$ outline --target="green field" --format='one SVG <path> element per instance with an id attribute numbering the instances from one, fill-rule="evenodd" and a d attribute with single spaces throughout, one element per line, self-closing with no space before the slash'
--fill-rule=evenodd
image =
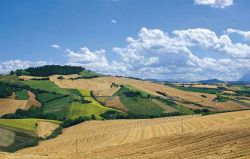
<path id="1" fill-rule="evenodd" d="M 95 115 L 97 119 L 101 118 L 99 115 L 108 110 L 110 110 L 110 108 L 104 107 L 93 98 L 91 97 L 90 92 L 91 91 L 83 90 L 80 91 L 76 89 L 66 89 L 67 93 L 71 95 L 66 96 L 62 96 L 58 94 L 56 94 L 42 93 L 38 94 L 38 98 L 43 104 L 43 113 L 48 115 L 49 114 L 53 115 L 58 119 L 73 119 L 77 118 L 81 116 L 88 116 Z M 83 103 L 82 104 L 81 99 L 82 99 L 92 102 L 90 103 Z"/>
<path id="2" fill-rule="evenodd" d="M 165 110 L 156 104 L 151 101 L 149 97 L 150 95 L 146 92 L 138 90 L 133 87 L 128 85 L 124 85 L 113 95 L 115 96 L 119 96 L 121 101 L 123 105 L 127 107 L 130 113 L 144 115 L 154 115 L 158 116 L 163 113 L 164 113 Z M 126 95 L 126 93 L 130 93 L 132 95 L 130 96 Z"/>
<path id="3" fill-rule="evenodd" d="M 21 83 L 21 82 L 17 76 L 9 75 L 5 76 L 1 76 L 0 78 L 0 82 L 10 83 L 13 84 L 17 83 Z"/>
<path id="4" fill-rule="evenodd" d="M 86 97 L 90 97 L 91 95 L 90 91 L 86 90 L 79 90 L 82 95 L 82 96 Z"/>
<path id="5" fill-rule="evenodd" d="M 1 135 L 0 142 L 0 147 L 7 147 L 13 144 L 15 140 L 15 133 L 11 131 L 1 128 L 0 129 L 0 137 Z"/>
<path id="6" fill-rule="evenodd" d="M 36 125 L 38 121 L 46 121 L 59 124 L 60 122 L 61 121 L 52 120 L 38 119 L 34 119 L 31 118 L 27 119 L 0 119 L 0 126 L 4 126 L 15 129 L 31 132 L 36 132 Z"/>
<path id="7" fill-rule="evenodd" d="M 47 93 L 38 93 L 37 98 L 40 102 L 44 104 L 48 102 L 53 101 L 53 100 L 65 97 L 66 95 L 59 94 Z"/>
<path id="8" fill-rule="evenodd" d="M 71 103 L 72 105 L 73 98 L 72 96 L 68 96 L 66 97 L 54 100 L 50 102 L 44 104 L 43 107 L 43 113 L 46 114 L 51 114 L 55 116 L 56 116 L 57 119 L 62 119 L 67 117 L 68 115 L 68 113 L 70 109 Z"/>
<path id="9" fill-rule="evenodd" d="M 135 98 L 127 97 L 123 95 L 119 97 L 123 105 L 127 107 L 129 111 L 130 112 L 134 114 L 152 115 L 159 115 L 163 113 L 164 113 L 165 110 L 159 107 L 159 106 L 148 99 L 144 98 L 137 97 Z"/>
<path id="10" fill-rule="evenodd" d="M 97 77 L 101 75 L 97 73 L 89 70 L 83 70 L 85 71 L 81 71 L 79 74 L 84 78 L 85 76 L 86 78 Z"/>
<path id="11" fill-rule="evenodd" d="M 68 93 L 65 89 L 61 88 L 52 82 L 53 81 L 47 80 L 29 80 L 25 81 L 22 81 L 33 89 L 38 89 L 43 90 L 49 92 L 54 92 L 60 94 L 68 94 Z"/>
<path id="12" fill-rule="evenodd" d="M 91 103 L 82 104 L 82 103 L 75 102 L 71 104 L 69 113 L 68 118 L 70 119 L 74 119 L 80 116 L 87 116 L 96 115 L 94 116 L 98 119 L 101 119 L 100 114 L 101 114 L 109 110 L 113 110 L 111 108 L 105 107 L 103 106 L 99 103 L 92 97 L 90 95 L 90 91 L 84 90 L 79 90 L 79 91 L 84 97 L 84 99 L 91 102 Z"/>
<path id="13" fill-rule="evenodd" d="M 185 91 L 195 92 L 202 93 L 214 94 L 222 92 L 218 89 L 212 88 L 200 88 L 192 87 L 188 87 L 174 86 L 174 88 Z"/>
<path id="14" fill-rule="evenodd" d="M 25 90 L 18 90 L 20 91 L 16 91 L 15 94 L 15 99 L 18 100 L 28 100 L 29 96 L 27 91 Z"/>
<path id="15" fill-rule="evenodd" d="M 0 119 L 0 151 L 4 151 L 13 152 L 22 148 L 38 145 L 38 139 L 36 131 L 37 131 L 37 125 L 38 121 L 45 121 L 57 124 L 58 124 L 62 123 L 59 121 L 51 120 L 39 119 L 35 119 L 29 118 L 31 119 Z"/>

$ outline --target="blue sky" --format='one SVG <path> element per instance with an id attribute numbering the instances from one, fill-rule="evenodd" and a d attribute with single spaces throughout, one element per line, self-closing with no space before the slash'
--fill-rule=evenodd
<path id="1" fill-rule="evenodd" d="M 250 70 L 250 26 L 249 15 L 250 1 L 246 0 L 135 0 L 40 0 L 33 1 L 29 0 L 21 1 L 17 0 L 0 0 L 0 72 L 5 73 L 12 69 L 22 68 L 52 63 L 61 64 L 80 65 L 98 72 L 109 74 L 115 74 L 147 78 L 196 80 L 200 79 L 217 78 L 227 80 L 236 80 Z"/>

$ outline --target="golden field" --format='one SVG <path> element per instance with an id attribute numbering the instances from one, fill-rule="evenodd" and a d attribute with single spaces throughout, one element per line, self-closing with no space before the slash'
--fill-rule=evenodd
<path id="1" fill-rule="evenodd" d="M 61 135 L 54 139 L 42 142 L 38 146 L 24 149 L 12 154 L 6 153 L 1 153 L 0 158 L 68 158 L 79 159 L 86 158 L 90 159 L 107 158 L 117 159 L 146 158 L 229 158 L 250 158 L 250 111 L 240 111 L 204 116 L 186 116 L 151 119 L 129 120 L 97 121 L 90 121 L 65 129 Z"/>

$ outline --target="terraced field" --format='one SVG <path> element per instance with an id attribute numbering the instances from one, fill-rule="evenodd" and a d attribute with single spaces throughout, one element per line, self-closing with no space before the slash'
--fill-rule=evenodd
<path id="1" fill-rule="evenodd" d="M 2 158 L 6 157 L 13 158 L 71 158 L 75 159 L 86 158 L 94 159 L 99 158 L 111 158 L 120 159 L 125 158 L 129 159 L 134 158 L 200 158 L 250 158 L 250 111 L 241 111 L 205 116 L 188 116 L 138 120 L 124 120 L 102 121 L 91 121 L 74 126 L 66 129 L 63 134 L 54 139 L 40 143 L 39 146 L 24 149 L 13 154 L 2 154 Z"/>

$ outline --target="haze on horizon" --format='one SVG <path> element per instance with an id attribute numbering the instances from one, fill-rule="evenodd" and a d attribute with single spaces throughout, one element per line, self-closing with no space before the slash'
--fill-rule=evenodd
<path id="1" fill-rule="evenodd" d="M 202 80 L 206 79 L 237 80 L 250 71 L 250 23 L 249 19 L 250 11 L 250 1 L 246 0 L 163 0 L 92 0 L 86 1 L 76 0 L 72 1 L 62 0 L 12 1 L 0 0 L 0 73 L 7 73 L 11 70 L 49 64 L 72 65 L 78 65 L 105 74 L 120 75 L 165 80 Z"/>

